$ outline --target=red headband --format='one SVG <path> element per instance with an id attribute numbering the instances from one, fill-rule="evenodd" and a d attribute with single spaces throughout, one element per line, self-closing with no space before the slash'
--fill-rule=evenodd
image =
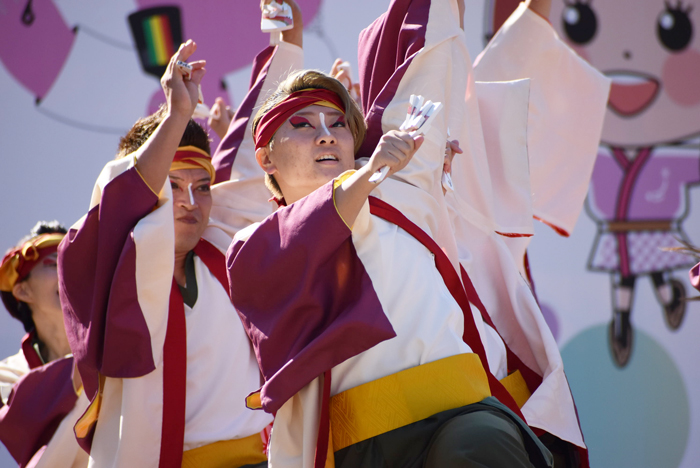
<path id="1" fill-rule="evenodd" d="M 304 108 L 313 105 L 320 105 L 333 108 L 345 113 L 345 106 L 342 100 L 335 92 L 324 89 L 317 88 L 303 90 L 290 94 L 287 98 L 263 115 L 258 124 L 255 134 L 255 149 L 266 146 L 270 141 L 275 133 L 284 122 L 295 113 Z"/>
<path id="2" fill-rule="evenodd" d="M 36 265 L 40 263 L 44 258 L 56 252 L 59 244 L 65 235 L 61 233 L 51 233 L 37 236 L 27 241 L 20 246 L 8 251 L 0 263 L 0 291 L 11 291 L 14 284 L 25 279 Z"/>

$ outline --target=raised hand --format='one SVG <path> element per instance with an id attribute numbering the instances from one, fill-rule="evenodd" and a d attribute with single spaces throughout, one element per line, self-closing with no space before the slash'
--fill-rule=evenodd
<path id="1" fill-rule="evenodd" d="M 303 19 L 300 7 L 298 5 L 294 0 L 284 0 L 290 7 L 292 11 L 294 24 L 294 28 L 282 32 L 282 38 L 284 42 L 296 45 L 303 48 Z M 273 0 L 261 0 L 260 4 L 261 12 L 265 5 L 271 4 Z M 277 0 L 277 3 L 282 3 L 283 0 Z"/>
<path id="2" fill-rule="evenodd" d="M 445 155 L 443 166 L 443 173 L 442 180 L 443 190 L 443 194 L 446 194 L 447 189 L 453 190 L 452 184 L 451 173 L 451 168 L 453 159 L 456 154 L 462 154 L 463 150 L 459 146 L 458 140 L 447 140 L 446 144 Z M 449 131 L 448 134 L 449 137 Z"/>
<path id="3" fill-rule="evenodd" d="M 353 83 L 352 80 L 349 64 L 338 57 L 334 62 L 331 68 L 330 75 L 342 83 L 348 91 L 350 95 L 356 102 L 360 103 L 360 92 L 359 83 Z"/>
<path id="4" fill-rule="evenodd" d="M 230 106 L 227 106 L 221 97 L 217 97 L 214 104 L 211 109 L 211 115 L 208 120 L 209 127 L 216 132 L 220 139 L 223 139 L 228 131 L 232 119 L 234 115 L 234 113 Z"/>
<path id="5" fill-rule="evenodd" d="M 199 61 L 191 62 L 191 79 L 185 79 L 185 74 L 176 63 L 179 61 L 186 62 L 196 50 L 197 46 L 192 40 L 187 40 L 171 58 L 161 81 L 167 104 L 167 111 L 160 124 L 149 138 L 136 152 L 137 166 L 140 175 L 151 189 L 158 193 L 165 183 L 174 156 L 176 152 L 180 141 L 197 104 L 199 97 L 199 85 L 205 73 L 205 61 Z"/>
<path id="6" fill-rule="evenodd" d="M 382 136 L 369 162 L 365 167 L 372 174 L 384 167 L 389 167 L 388 175 L 398 172 L 405 167 L 422 144 L 424 139 L 422 135 L 412 137 L 409 133 L 395 130 L 391 130 Z"/>
<path id="7" fill-rule="evenodd" d="M 161 80 L 161 85 L 165 95 L 169 113 L 185 116 L 189 119 L 192 115 L 199 99 L 199 86 L 206 71 L 205 69 L 206 61 L 203 60 L 195 61 L 188 64 L 192 66 L 191 79 L 186 79 L 185 75 L 177 65 L 178 61 L 186 62 L 194 53 L 197 47 L 195 41 L 189 40 L 183 43 L 175 54 L 171 58 L 167 68 Z"/>

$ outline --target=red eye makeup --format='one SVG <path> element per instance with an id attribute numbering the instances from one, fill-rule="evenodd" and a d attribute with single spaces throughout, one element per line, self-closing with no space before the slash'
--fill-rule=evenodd
<path id="1" fill-rule="evenodd" d="M 316 129 L 315 128 L 306 118 L 299 116 L 292 116 L 289 120 L 290 124 L 294 127 L 297 128 L 307 124 L 312 128 Z"/>

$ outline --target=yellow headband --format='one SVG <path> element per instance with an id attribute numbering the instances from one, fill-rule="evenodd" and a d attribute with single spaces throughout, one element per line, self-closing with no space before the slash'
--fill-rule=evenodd
<path id="1" fill-rule="evenodd" d="M 214 184 L 215 178 L 215 170 L 211 162 L 211 156 L 205 151 L 194 146 L 185 146 L 178 148 L 170 168 L 171 171 L 187 169 L 204 169 L 208 172 L 211 179 L 211 184 Z"/>

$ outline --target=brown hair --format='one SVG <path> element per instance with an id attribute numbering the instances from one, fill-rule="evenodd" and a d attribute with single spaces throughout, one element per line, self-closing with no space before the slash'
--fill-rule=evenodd
<path id="1" fill-rule="evenodd" d="M 366 132 L 366 124 L 361 109 L 350 95 L 344 85 L 334 78 L 322 72 L 314 70 L 303 70 L 292 73 L 279 85 L 277 89 L 263 104 L 254 117 L 252 125 L 252 133 L 254 137 L 258 125 L 263 116 L 293 93 L 306 89 L 325 89 L 336 93 L 343 102 L 345 109 L 345 120 L 354 139 L 354 150 L 356 154 L 364 140 Z M 273 175 L 265 174 L 265 184 L 275 197 L 279 199 L 284 198 L 280 188 Z M 274 137 L 269 144 L 273 144 Z"/>
<path id="2" fill-rule="evenodd" d="M 141 147 L 154 132 L 165 117 L 167 110 L 166 104 L 161 104 L 160 108 L 154 113 L 138 120 L 127 133 L 126 135 L 120 138 L 116 160 L 134 152 Z M 181 139 L 179 146 L 194 146 L 211 154 L 208 132 L 198 123 L 192 119 L 190 119 Z"/>

